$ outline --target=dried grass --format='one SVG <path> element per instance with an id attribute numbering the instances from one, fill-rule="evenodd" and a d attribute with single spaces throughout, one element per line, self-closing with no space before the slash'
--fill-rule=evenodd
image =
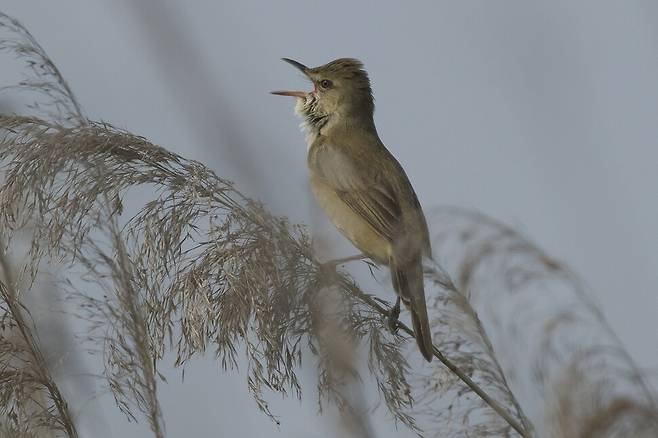
<path id="1" fill-rule="evenodd" d="M 0 286 L 0 366 L 0 413 L 3 417 L 2 425 L 7 436 L 27 436 L 56 431 L 64 432 L 69 437 L 77 437 L 77 431 L 66 401 L 59 390 L 39 345 L 35 327 L 28 309 L 23 305 L 13 270 L 4 252 L 0 252 L 0 266 L 2 270 L 2 280 Z"/>
<path id="2" fill-rule="evenodd" d="M 437 259 L 441 260 L 452 278 L 457 278 L 457 290 L 463 292 L 450 298 L 461 311 L 456 315 L 471 314 L 473 336 L 493 334 L 479 342 L 495 363 L 478 367 L 505 377 L 503 388 L 512 388 L 533 425 L 544 435 L 555 437 L 590 437 L 643 436 L 657 433 L 658 429 L 655 393 L 610 327 L 596 304 L 591 300 L 580 279 L 561 263 L 548 256 L 532 242 L 513 229 L 479 213 L 456 208 L 442 208 L 433 213 L 431 222 L 438 231 L 433 246 L 438 249 Z M 452 358 L 461 365 L 457 355 Z"/>
<path id="3" fill-rule="evenodd" d="M 33 274 L 43 255 L 82 264 L 89 270 L 88 279 L 116 278 L 109 285 L 121 291 L 130 283 L 141 304 L 154 360 L 161 359 L 168 344 L 176 349 L 178 366 L 193 356 L 211 347 L 223 368 L 237 368 L 239 350 L 243 351 L 249 365 L 248 385 L 260 408 L 272 416 L 262 394 L 264 389 L 301 396 L 296 369 L 300 364 L 304 345 L 318 353 L 316 331 L 310 310 L 320 298 L 317 291 L 334 285 L 346 302 L 340 324 L 359 339 L 367 339 L 371 344 L 371 368 L 391 410 L 403 423 L 414 426 L 413 418 L 403 411 L 411 405 L 406 375 L 407 363 L 396 347 L 403 339 L 386 334 L 381 315 L 353 295 L 354 282 L 344 275 L 328 271 L 310 255 L 310 241 L 303 228 L 289 225 L 285 220 L 271 216 L 258 204 L 248 200 L 199 163 L 188 161 L 132 135 L 103 124 L 89 123 L 83 127 L 67 128 L 33 118 L 0 117 L 6 135 L 0 139 L 0 159 L 7 160 L 6 181 L 0 192 L 3 229 L 17 230 L 30 223 L 35 231 L 30 251 Z M 96 233 L 122 213 L 121 194 L 132 185 L 152 184 L 159 196 L 147 204 L 118 232 L 112 233 L 111 241 L 121 238 L 130 243 L 127 247 L 132 282 L 121 281 L 111 252 L 101 251 L 104 240 Z M 117 328 L 118 335 L 125 336 L 125 308 L 99 315 Z M 319 386 L 323 395 L 331 394 L 332 389 L 321 369 Z M 101 313 L 104 303 L 87 304 L 86 311 Z M 111 377 L 128 371 L 122 363 Z M 111 274 L 101 271 L 102 266 L 111 267 Z"/>

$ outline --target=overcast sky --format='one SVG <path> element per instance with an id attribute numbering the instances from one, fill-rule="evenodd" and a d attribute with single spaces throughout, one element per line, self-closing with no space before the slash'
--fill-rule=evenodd
<path id="1" fill-rule="evenodd" d="M 299 73 L 278 59 L 283 56 L 314 66 L 342 56 L 362 59 L 371 76 L 377 107 L 375 118 L 381 138 L 405 168 L 426 211 L 443 204 L 471 207 L 512 225 L 580 274 L 639 366 L 656 370 L 658 363 L 658 5 L 655 0 L 446 1 L 409 2 L 388 1 L 167 1 L 176 20 L 169 35 L 153 38 L 153 15 L 128 1 L 1 0 L 0 9 L 26 25 L 63 72 L 90 118 L 105 121 L 139 134 L 172 151 L 201 161 L 237 183 L 245 193 L 264 200 L 275 213 L 288 215 L 294 222 L 316 222 L 306 181 L 305 146 L 290 100 L 267 94 L 272 89 L 308 87 Z M 186 372 L 185 384 L 160 385 L 169 436 L 233 436 L 238 429 L 243 437 L 333 437 L 329 420 L 315 418 L 316 402 L 272 401 L 283 422 L 279 432 L 257 409 L 247 393 L 244 374 L 224 375 L 213 361 L 198 360 Z M 109 437 L 144 436 L 146 427 L 123 424 L 107 400 L 102 404 Z M 14 80 L 7 56 L 0 59 L 0 86 Z M 389 432 L 391 423 L 378 424 L 379 436 L 412 436 L 405 431 Z M 215 102 L 196 115 L 203 92 Z M 353 251 L 343 240 L 335 249 L 344 255 Z M 203 70 L 187 67 L 197 61 Z"/>

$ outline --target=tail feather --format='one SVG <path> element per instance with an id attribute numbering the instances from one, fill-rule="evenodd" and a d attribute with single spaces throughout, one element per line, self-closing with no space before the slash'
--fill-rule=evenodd
<path id="1" fill-rule="evenodd" d="M 413 327 L 419 349 L 426 360 L 430 363 L 433 357 L 433 346 L 432 337 L 427 312 L 423 281 L 423 272 L 421 259 L 420 255 L 405 263 L 399 263 L 394 256 L 390 258 L 389 265 L 391 270 L 394 288 L 404 304 L 410 310 Z"/>
<path id="2" fill-rule="evenodd" d="M 424 357 L 429 362 L 431 362 L 433 357 L 433 344 L 427 314 L 421 314 L 412 309 L 411 312 L 411 318 L 414 331 L 417 337 L 417 341 L 419 349 Z M 420 332 L 422 334 L 419 340 L 418 335 Z"/>

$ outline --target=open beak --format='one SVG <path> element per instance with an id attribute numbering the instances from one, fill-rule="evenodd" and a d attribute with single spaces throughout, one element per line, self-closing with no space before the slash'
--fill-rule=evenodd
<path id="1" fill-rule="evenodd" d="M 289 96 L 302 98 L 306 98 L 310 92 L 304 91 L 291 91 L 284 90 L 280 91 L 272 91 L 271 94 L 285 96 Z M 294 60 L 287 58 L 282 58 L 283 61 L 288 63 L 292 65 L 298 69 L 306 75 L 309 69 L 303 64 Z"/>

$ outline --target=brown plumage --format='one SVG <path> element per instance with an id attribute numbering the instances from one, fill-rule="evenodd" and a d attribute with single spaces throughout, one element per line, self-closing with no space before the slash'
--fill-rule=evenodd
<path id="1" fill-rule="evenodd" d="M 312 92 L 294 91 L 282 91 L 273 93 L 298 97 L 296 111 L 304 120 L 308 146 L 308 164 L 312 191 L 334 225 L 359 249 L 378 263 L 389 266 L 395 291 L 409 310 L 420 351 L 429 362 L 433 357 L 433 349 L 424 293 L 422 258 L 430 255 L 431 251 L 426 221 L 418 199 L 403 169 L 379 139 L 373 120 L 374 102 L 369 80 L 360 60 L 342 58 L 316 68 L 308 68 L 295 61 L 284 59 L 304 72 L 316 87 Z"/>

